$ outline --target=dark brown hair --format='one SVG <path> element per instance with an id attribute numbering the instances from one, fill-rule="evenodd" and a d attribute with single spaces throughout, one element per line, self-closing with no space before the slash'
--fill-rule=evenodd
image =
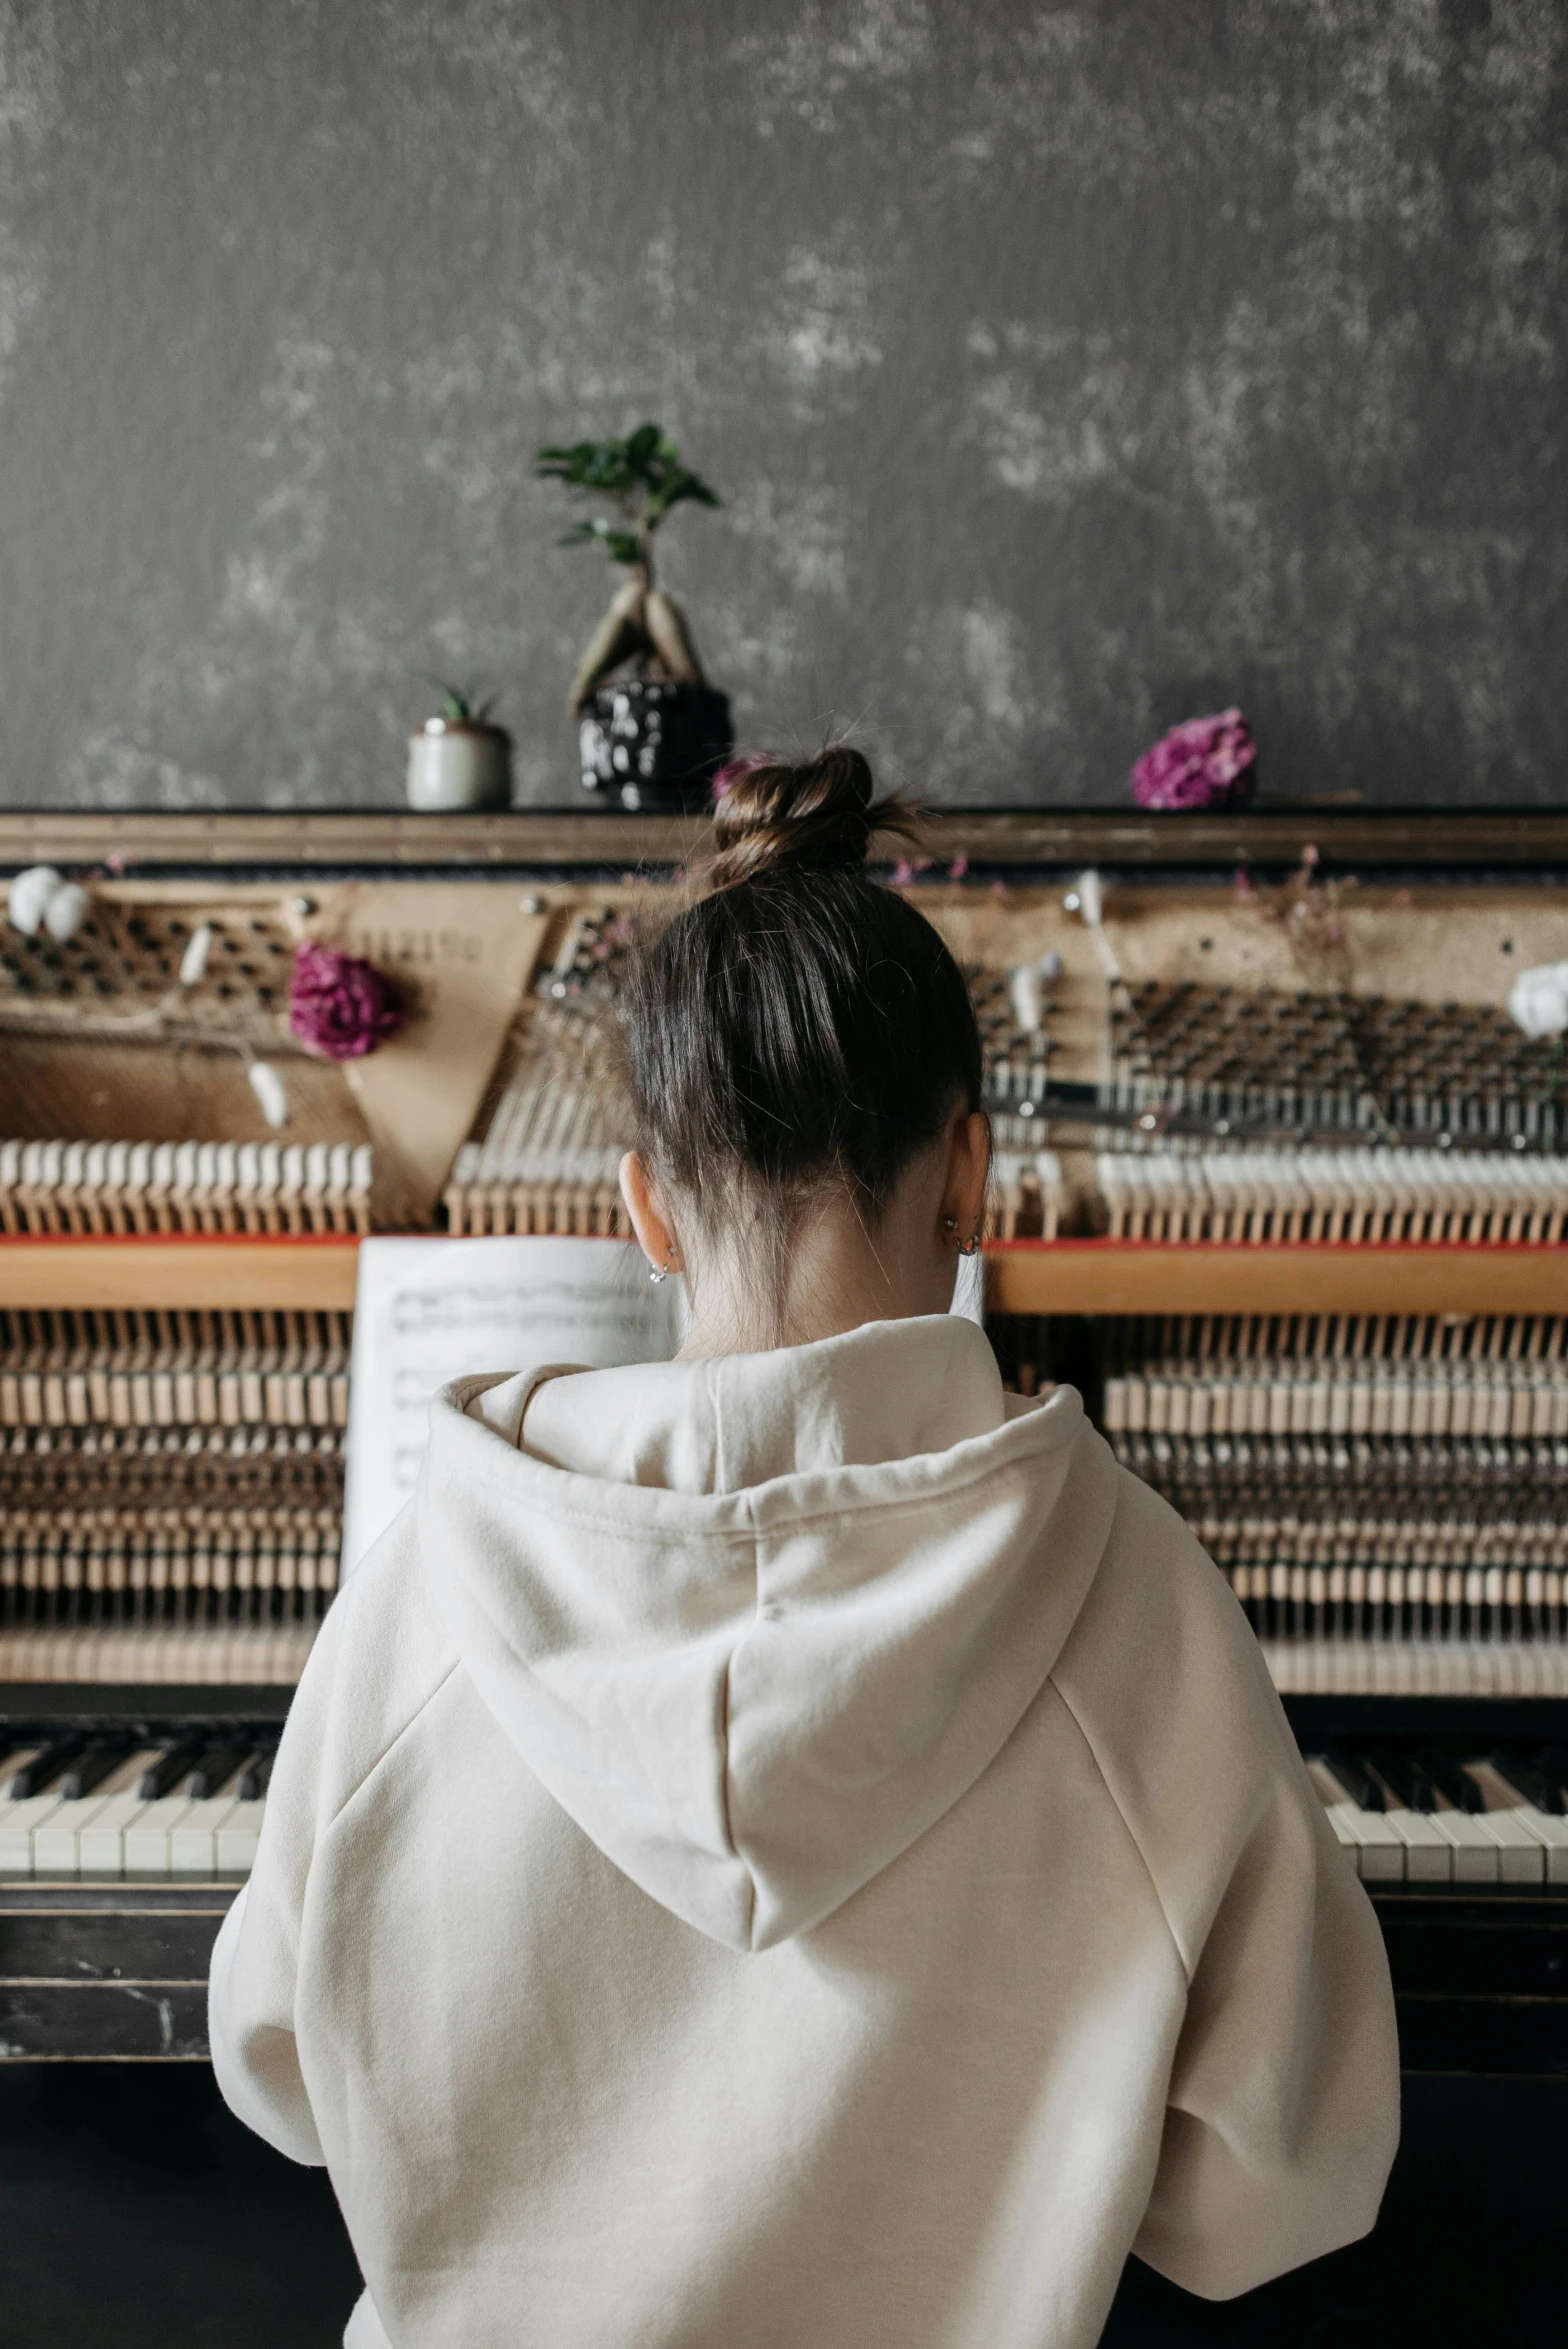
<path id="1" fill-rule="evenodd" d="M 625 1053 L 640 1150 L 658 1182 L 692 1202 L 700 1224 L 739 1211 L 782 1250 L 798 1214 L 829 1186 L 844 1185 L 868 1220 L 876 1218 L 909 1160 L 938 1135 L 956 1106 L 979 1107 L 982 1051 L 968 992 L 952 955 L 932 925 L 899 894 L 867 873 L 864 858 L 875 830 L 911 830 L 912 816 L 894 801 L 876 802 L 870 766 L 859 751 L 838 746 L 801 765 L 751 756 L 721 775 L 715 817 L 716 852 L 701 879 L 707 891 L 639 948 L 623 999 Z"/>

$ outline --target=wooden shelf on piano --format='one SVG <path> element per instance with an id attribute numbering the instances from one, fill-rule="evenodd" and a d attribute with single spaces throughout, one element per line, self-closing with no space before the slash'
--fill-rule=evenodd
<path id="1" fill-rule="evenodd" d="M 1172 1243 L 1066 1239 L 1006 1241 L 987 1244 L 987 1299 L 992 1310 L 1024 1314 L 1293 1314 L 1568 1313 L 1568 1245 L 1498 1244 L 1381 1245 Z M 0 1237 L 0 1308 L 353 1309 L 359 1242 L 349 1235 L 148 1235 L 119 1238 L 70 1235 Z"/>
<path id="2" fill-rule="evenodd" d="M 997 1242 L 987 1247 L 987 1300 L 992 1310 L 1023 1314 L 1559 1314 L 1568 1312 L 1568 1244 L 1250 1244 L 1069 1240 Z"/>
<path id="3" fill-rule="evenodd" d="M 117 850 L 134 872 L 404 872 L 489 874 L 682 866 L 706 844 L 706 817 L 627 813 L 586 804 L 557 809 L 422 813 L 396 808 L 200 811 L 0 810 L 0 871 L 47 861 L 64 867 L 98 863 Z M 1125 808 L 936 809 L 926 821 L 930 852 L 938 868 L 964 856 L 972 866 L 1058 870 L 1094 865 L 1125 872 L 1194 869 L 1227 874 L 1237 865 L 1291 870 L 1310 845 L 1326 869 L 1446 867 L 1535 877 L 1568 867 L 1568 814 L 1552 809 L 1288 808 L 1170 815 Z M 885 836 L 877 846 L 890 862 L 903 843 Z"/>
<path id="4" fill-rule="evenodd" d="M 147 1235 L 120 1238 L 76 1235 L 0 1236 L 0 1309 L 259 1309 L 352 1310 L 355 1299 L 358 1239 L 350 1235 Z"/>

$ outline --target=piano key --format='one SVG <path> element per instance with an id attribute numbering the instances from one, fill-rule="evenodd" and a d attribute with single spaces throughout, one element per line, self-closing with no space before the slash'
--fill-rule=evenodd
<path id="1" fill-rule="evenodd" d="M 168 1831 L 169 1872 L 174 1878 L 209 1879 L 217 1873 L 217 1843 L 220 1830 L 240 1804 L 233 1792 L 192 1799 L 186 1812 Z"/>
<path id="2" fill-rule="evenodd" d="M 248 1875 L 254 1865 L 259 1835 L 266 1806 L 263 1798 L 247 1799 L 241 1798 L 216 1832 L 216 1866 L 218 1875 L 223 1878 Z"/>
<path id="3" fill-rule="evenodd" d="M 1448 1882 L 1455 1873 L 1453 1843 L 1440 1830 L 1438 1816 L 1400 1806 L 1388 1808 L 1383 1815 L 1387 1826 L 1405 1848 L 1405 1880 L 1412 1882 Z M 1491 1847 L 1495 1874 L 1496 1846 Z"/>
<path id="4" fill-rule="evenodd" d="M 20 1801 L 37 1796 L 45 1790 L 83 1750 L 87 1742 L 84 1734 L 68 1733 L 49 1738 L 18 1765 L 11 1775 L 8 1792 L 12 1801 Z"/>
<path id="5" fill-rule="evenodd" d="M 33 1873 L 33 1832 L 61 1805 L 58 1791 L 52 1790 L 11 1801 L 0 1807 L 0 1877 L 26 1877 Z"/>
<path id="6" fill-rule="evenodd" d="M 194 1799 L 204 1799 L 218 1795 L 242 1766 L 248 1764 L 254 1752 L 254 1742 L 247 1739 L 230 1739 L 205 1749 L 191 1776 L 188 1789 Z"/>
<path id="7" fill-rule="evenodd" d="M 1548 1884 L 1568 1886 L 1568 1819 L 1536 1810 L 1533 1806 L 1520 1805 L 1514 1814 L 1541 1843 L 1545 1854 L 1545 1879 Z"/>
<path id="8" fill-rule="evenodd" d="M 1359 1874 L 1368 1882 L 1403 1881 L 1406 1873 L 1407 1846 L 1390 1826 L 1383 1810 L 1363 1807 L 1347 1799 L 1338 1767 L 1330 1767 L 1327 1757 L 1315 1757 L 1309 1764 L 1309 1773 L 1324 1803 L 1336 1835 L 1355 1839 Z M 1368 1792 L 1381 1804 L 1381 1791 L 1367 1779 Z"/>
<path id="9" fill-rule="evenodd" d="M 1349 1802 L 1343 1790 L 1323 1764 L 1315 1758 L 1307 1757 L 1308 1775 L 1321 1802 L 1332 1831 L 1359 1874 L 1361 1845 L 1357 1831 L 1355 1806 Z"/>
<path id="10" fill-rule="evenodd" d="M 237 1788 L 240 1799 L 247 1803 L 257 1802 L 266 1794 L 276 1755 L 276 1746 L 269 1746 L 255 1756 L 241 1775 Z"/>
<path id="11" fill-rule="evenodd" d="M 144 1772 L 139 1791 L 145 1801 L 151 1803 L 163 1798 L 188 1775 L 201 1758 L 205 1742 L 198 1736 L 186 1734 L 164 1748 L 155 1763 Z"/>
<path id="12" fill-rule="evenodd" d="M 1480 1787 L 1457 1759 L 1429 1746 L 1423 1748 L 1418 1757 L 1418 1765 L 1430 1781 L 1457 1810 L 1479 1813 L 1485 1806 Z"/>
<path id="13" fill-rule="evenodd" d="M 140 1773 L 155 1756 L 155 1750 L 123 1752 L 120 1766 L 86 1796 L 73 1798 L 63 1793 L 57 1806 L 32 1832 L 32 1873 L 37 1876 L 73 1878 L 93 1871 L 82 1868 L 83 1836 L 101 1822 L 120 1796 L 133 1792 Z M 119 1875 L 118 1858 L 112 1873 Z"/>
<path id="14" fill-rule="evenodd" d="M 1380 1747 L 1363 1759 L 1363 1766 L 1376 1775 L 1393 1799 L 1394 1807 L 1418 1814 L 1428 1813 L 1435 1808 L 1435 1788 L 1427 1772 L 1412 1756 Z"/>
<path id="15" fill-rule="evenodd" d="M 1486 1799 L 1488 1819 L 1496 1823 L 1505 1817 L 1519 1826 L 1542 1847 L 1545 1880 L 1548 1884 L 1568 1884 L 1568 1818 L 1560 1813 L 1544 1809 L 1518 1795 L 1512 1776 L 1499 1756 L 1494 1755 L 1469 1766 Z"/>
<path id="16" fill-rule="evenodd" d="M 1327 1748 L 1322 1757 L 1324 1765 L 1343 1789 L 1358 1811 L 1363 1813 L 1382 1811 L 1385 1807 L 1383 1792 L 1375 1776 L 1363 1761 L 1339 1747 Z"/>
<path id="17" fill-rule="evenodd" d="M 1514 1810 L 1504 1809 L 1496 1811 L 1487 1810 L 1480 1821 L 1498 1845 L 1498 1880 L 1503 1883 L 1538 1884 L 1545 1880 L 1545 1847 Z"/>
<path id="18" fill-rule="evenodd" d="M 1485 1818 L 1460 1811 L 1445 1809 L 1433 1814 L 1430 1823 L 1447 1845 L 1452 1855 L 1452 1875 L 1456 1882 L 1498 1882 L 1501 1875 L 1499 1841 L 1491 1832 Z"/>
<path id="19" fill-rule="evenodd" d="M 62 1775 L 59 1789 L 62 1799 L 67 1803 L 76 1801 L 92 1793 L 102 1782 L 119 1769 L 131 1747 L 130 1737 L 116 1735 L 92 1739 Z"/>
<path id="20" fill-rule="evenodd" d="M 127 1829 L 150 1807 L 139 1793 L 139 1784 L 135 1782 L 108 1798 L 90 1820 L 84 1822 L 78 1831 L 79 1872 L 83 1878 L 120 1879 L 126 1873 L 124 1840 Z"/>
<path id="21" fill-rule="evenodd" d="M 149 1802 L 124 1827 L 124 1876 L 129 1880 L 158 1880 L 172 1875 L 172 1834 L 177 1827 L 186 1823 L 195 1807 L 184 1789 Z"/>
<path id="22" fill-rule="evenodd" d="M 1489 1758 L 1490 1767 L 1507 1787 L 1541 1812 L 1561 1816 L 1564 1812 L 1563 1791 L 1552 1776 L 1533 1762 L 1528 1761 L 1505 1749 L 1498 1749 Z"/>

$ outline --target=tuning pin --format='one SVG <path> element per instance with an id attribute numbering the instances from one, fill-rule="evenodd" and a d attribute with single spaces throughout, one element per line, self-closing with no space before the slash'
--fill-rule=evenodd
<path id="1" fill-rule="evenodd" d="M 186 946 L 179 968 L 179 983 L 184 987 L 193 987 L 199 983 L 205 972 L 214 937 L 212 926 L 203 922 L 192 934 Z"/>
<path id="2" fill-rule="evenodd" d="M 247 1065 L 247 1078 L 267 1124 L 277 1130 L 287 1125 L 289 1111 L 288 1098 L 282 1077 L 271 1063 L 254 1059 Z"/>

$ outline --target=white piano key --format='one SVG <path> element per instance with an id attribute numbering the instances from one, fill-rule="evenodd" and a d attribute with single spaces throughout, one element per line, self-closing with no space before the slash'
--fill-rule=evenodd
<path id="1" fill-rule="evenodd" d="M 219 1833 L 233 1811 L 239 1807 L 237 1796 L 232 1791 L 192 1802 L 186 1814 L 169 1831 L 170 1874 L 180 1878 L 211 1878 L 217 1873 L 217 1841 Z"/>
<path id="2" fill-rule="evenodd" d="M 33 1872 L 32 1837 L 36 1828 L 61 1806 L 57 1787 L 20 1800 L 0 1799 L 0 1877 L 27 1877 Z"/>
<path id="3" fill-rule="evenodd" d="M 146 1805 L 124 1828 L 124 1873 L 127 1879 L 154 1880 L 168 1878 L 172 1871 L 171 1835 L 199 1807 L 184 1791 L 177 1791 Z"/>
<path id="4" fill-rule="evenodd" d="M 1347 1792 L 1326 1765 L 1315 1758 L 1308 1763 L 1309 1774 L 1342 1845 L 1353 1845 L 1359 1874 L 1368 1882 L 1404 1881 L 1406 1872 L 1407 1846 L 1390 1825 L 1386 1815 L 1362 1810 L 1349 1799 Z"/>
<path id="5" fill-rule="evenodd" d="M 156 1758 L 156 1748 L 128 1757 L 100 1786 L 82 1798 L 63 1801 L 33 1832 L 33 1874 L 40 1876 L 75 1878 L 84 1873 L 82 1862 L 82 1836 L 101 1819 L 116 1799 L 133 1790 L 142 1771 Z"/>
<path id="6" fill-rule="evenodd" d="M 248 1875 L 254 1865 L 259 1835 L 266 1804 L 264 1797 L 251 1801 L 237 1802 L 225 1821 L 217 1831 L 217 1872 L 220 1877 Z"/>
<path id="7" fill-rule="evenodd" d="M 1497 1839 L 1490 1833 L 1484 1816 L 1469 1814 L 1456 1810 L 1440 1810 L 1431 1815 L 1433 1823 L 1452 1853 L 1454 1880 L 1458 1882 L 1497 1882 L 1500 1877 L 1500 1848 Z"/>
<path id="8" fill-rule="evenodd" d="M 93 1820 L 84 1824 L 78 1833 L 79 1869 L 82 1877 L 117 1879 L 125 1875 L 125 1832 L 150 1807 L 131 1786 L 110 1798 Z"/>
<path id="9" fill-rule="evenodd" d="M 1456 1874 L 1454 1844 L 1439 1829 L 1436 1816 L 1396 1807 L 1383 1814 L 1386 1824 L 1405 1849 L 1405 1878 L 1412 1882 L 1447 1882 Z M 1493 1857 L 1495 1874 L 1496 1846 L 1488 1845 Z"/>
<path id="10" fill-rule="evenodd" d="M 1543 1813 L 1532 1805 L 1521 1804 L 1515 1814 L 1528 1829 L 1542 1844 L 1545 1856 L 1545 1876 L 1548 1883 L 1556 1885 L 1568 1885 L 1568 1818 Z"/>
<path id="11" fill-rule="evenodd" d="M 1362 1843 L 1357 1828 L 1357 1816 L 1354 1806 L 1344 1801 L 1325 1806 L 1327 1818 L 1339 1844 L 1346 1851 L 1359 1875 L 1361 1871 Z"/>
<path id="12" fill-rule="evenodd" d="M 1487 1761 L 1467 1765 L 1486 1798 L 1488 1820 L 1496 1824 L 1506 1818 L 1532 1838 L 1541 1848 L 1546 1883 L 1568 1885 L 1568 1817 L 1545 1813 L 1527 1800 Z"/>
<path id="13" fill-rule="evenodd" d="M 1488 1810 L 1483 1814 L 1482 1822 L 1499 1847 L 1498 1874 L 1500 1882 L 1518 1884 L 1540 1884 L 1545 1878 L 1545 1851 L 1543 1845 L 1513 1809 Z"/>

